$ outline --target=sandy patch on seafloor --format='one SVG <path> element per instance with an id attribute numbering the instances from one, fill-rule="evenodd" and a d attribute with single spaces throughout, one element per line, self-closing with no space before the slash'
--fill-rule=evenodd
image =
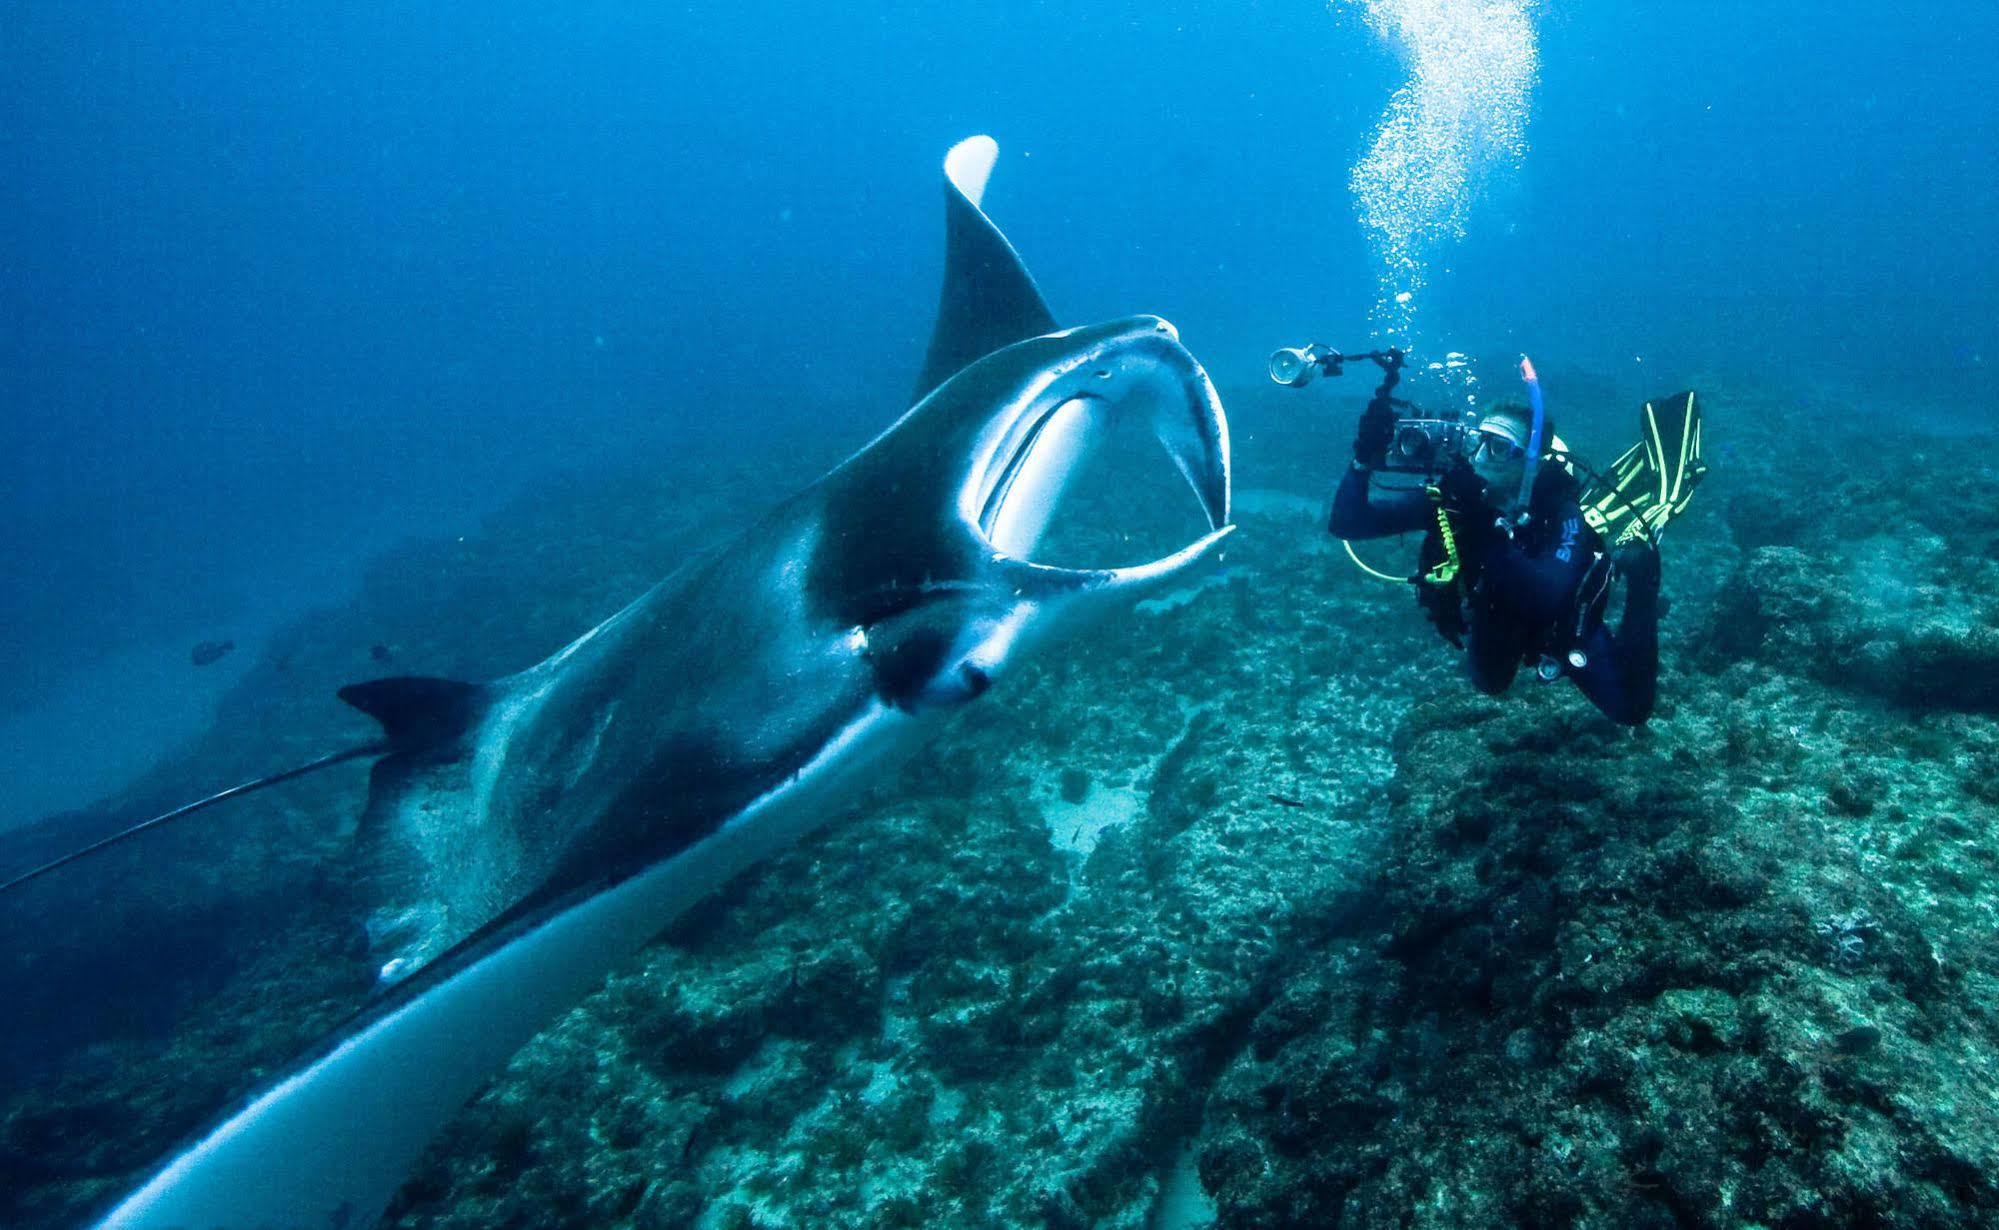
<path id="1" fill-rule="evenodd" d="M 1109 786 L 1093 782 L 1084 798 L 1076 802 L 1058 799 L 1043 803 L 1043 817 L 1049 828 L 1051 844 L 1059 851 L 1085 857 L 1093 851 L 1105 832 L 1121 826 L 1143 813 L 1147 795 L 1131 786 Z"/>

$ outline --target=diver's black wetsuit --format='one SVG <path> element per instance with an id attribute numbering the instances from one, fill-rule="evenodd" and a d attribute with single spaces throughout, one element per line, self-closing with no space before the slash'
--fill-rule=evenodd
<path id="1" fill-rule="evenodd" d="M 1468 669 L 1475 686 L 1489 695 L 1506 691 L 1523 661 L 1553 652 L 1562 669 L 1607 717 L 1622 724 L 1639 725 L 1651 715 L 1656 695 L 1659 574 L 1656 552 L 1648 548 L 1625 551 L 1618 562 L 1627 584 L 1624 615 L 1615 635 L 1603 623 L 1595 575 L 1601 540 L 1582 518 L 1577 480 L 1562 467 L 1550 465 L 1540 469 L 1530 501 L 1531 519 L 1514 538 L 1497 528 L 1497 513 L 1477 495 L 1478 481 L 1468 470 L 1445 478 L 1442 489 L 1456 493 L 1451 520 L 1462 564 L 1460 579 Z M 1371 490 L 1372 471 L 1357 465 L 1349 469 L 1336 494 L 1328 528 L 1335 536 L 1355 540 L 1412 532 L 1435 533 L 1437 505 L 1421 487 L 1382 493 Z M 1569 649 L 1580 649 L 1587 659 L 1580 669 L 1566 661 Z M 1591 580 L 1592 597 L 1578 598 L 1585 580 Z M 1458 598 L 1438 593 L 1433 599 L 1455 604 Z M 1576 634 L 1581 606 L 1594 608 L 1580 619 L 1581 635 Z M 1440 628 L 1455 640 L 1452 629 L 1440 621 Z"/>

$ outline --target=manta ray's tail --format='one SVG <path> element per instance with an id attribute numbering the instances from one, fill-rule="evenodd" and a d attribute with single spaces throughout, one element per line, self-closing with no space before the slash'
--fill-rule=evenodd
<path id="1" fill-rule="evenodd" d="M 379 721 L 385 737 L 335 752 L 285 770 L 243 782 L 132 825 L 34 867 L 0 884 L 0 894 L 143 834 L 230 800 L 356 759 L 382 755 L 431 752 L 456 742 L 484 710 L 488 691 L 485 686 L 438 678 L 396 676 L 341 688 L 339 697 Z"/>
<path id="2" fill-rule="evenodd" d="M 5 893 L 49 873 L 157 828 L 207 809 L 211 806 L 345 762 L 390 751 L 392 745 L 385 739 L 331 753 L 293 768 L 241 783 L 117 831 L 108 836 L 41 864 L 0 884 L 0 893 Z"/>

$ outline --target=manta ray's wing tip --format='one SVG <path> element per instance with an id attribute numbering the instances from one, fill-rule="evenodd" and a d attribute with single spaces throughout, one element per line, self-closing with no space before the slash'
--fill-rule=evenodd
<path id="1" fill-rule="evenodd" d="M 960 193 L 975 206 L 981 205 L 983 194 L 998 156 L 998 144 L 991 136 L 981 134 L 966 138 L 952 147 L 946 155 L 944 167 L 947 178 Z"/>

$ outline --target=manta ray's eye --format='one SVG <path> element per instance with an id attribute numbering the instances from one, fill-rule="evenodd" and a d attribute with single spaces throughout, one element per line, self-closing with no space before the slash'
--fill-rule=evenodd
<path id="1" fill-rule="evenodd" d="M 883 630 L 883 634 L 871 638 L 869 660 L 873 666 L 877 691 L 884 701 L 903 709 L 911 709 L 936 678 L 952 648 L 953 636 L 944 626 L 927 625 Z"/>

